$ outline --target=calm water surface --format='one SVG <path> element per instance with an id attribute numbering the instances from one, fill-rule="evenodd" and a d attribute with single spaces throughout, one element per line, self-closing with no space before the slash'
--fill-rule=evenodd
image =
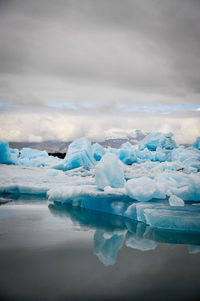
<path id="1" fill-rule="evenodd" d="M 0 206 L 0 300 L 200 300 L 200 234 L 179 232 L 159 231 L 138 223 L 115 216 L 97 213 L 87 210 L 48 204 L 45 199 L 20 197 L 11 202 Z"/>

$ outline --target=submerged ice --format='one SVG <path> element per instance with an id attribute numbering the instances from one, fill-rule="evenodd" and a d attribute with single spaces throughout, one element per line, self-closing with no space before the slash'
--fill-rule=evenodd
<path id="1" fill-rule="evenodd" d="M 157 228 L 176 229 L 181 230 L 200 231 L 200 212 L 199 207 L 192 204 L 200 202 L 200 160 L 199 139 L 190 147 L 179 146 L 173 139 L 173 133 L 163 134 L 158 132 L 149 134 L 137 145 L 133 145 L 129 142 L 122 144 L 121 148 L 117 149 L 109 147 L 105 148 L 97 143 L 92 144 L 88 139 L 82 138 L 70 143 L 65 159 L 60 159 L 48 155 L 46 151 L 42 151 L 25 148 L 19 151 L 11 149 L 6 141 L 0 141 L 0 161 L 1 165 L 0 184 L 0 194 L 16 193 L 47 195 L 49 202 L 66 203 L 84 208 L 119 215 L 143 222 Z M 103 248 L 97 250 L 98 256 L 102 256 Z M 134 244 L 134 239 L 130 239 L 129 244 Z"/>

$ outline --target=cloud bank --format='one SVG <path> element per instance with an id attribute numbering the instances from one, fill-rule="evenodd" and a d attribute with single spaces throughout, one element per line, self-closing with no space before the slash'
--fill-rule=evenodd
<path id="1" fill-rule="evenodd" d="M 119 131 L 124 133 L 140 129 L 144 131 L 161 130 L 168 131 L 168 129 L 174 131 L 180 141 L 189 142 L 199 135 L 200 81 L 200 1 L 196 0 L 86 0 L 39 0 L 0 0 L 0 104 L 1 116 L 0 137 L 18 141 L 20 140 L 73 139 L 83 134 L 94 139 L 102 139 L 108 133 Z"/>

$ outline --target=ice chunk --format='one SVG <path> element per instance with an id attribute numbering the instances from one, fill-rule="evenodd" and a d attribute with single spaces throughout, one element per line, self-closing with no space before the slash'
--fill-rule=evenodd
<path id="1" fill-rule="evenodd" d="M 45 151 L 41 151 L 36 149 L 28 148 L 23 148 L 20 152 L 20 158 L 23 159 L 35 159 L 40 157 L 45 158 L 49 157 L 48 156 L 48 153 Z"/>
<path id="2" fill-rule="evenodd" d="M 169 202 L 170 206 L 184 206 L 184 201 L 180 198 L 174 195 L 171 195 L 169 199 Z"/>
<path id="3" fill-rule="evenodd" d="M 88 170 L 94 167 L 95 163 L 95 161 L 93 157 L 93 152 L 91 142 L 87 139 L 83 137 L 75 141 L 70 144 L 65 158 L 64 159 L 64 170 L 68 170 L 80 167 L 80 166 L 84 166 Z"/>
<path id="4" fill-rule="evenodd" d="M 119 149 L 113 148 L 110 147 L 110 145 L 107 149 L 107 152 L 114 154 L 115 154 L 117 157 L 119 153 Z"/>
<path id="5" fill-rule="evenodd" d="M 194 142 L 193 147 L 199 150 L 200 150 L 200 137 L 197 137 L 196 141 Z"/>
<path id="6" fill-rule="evenodd" d="M 200 201 L 200 175 L 199 173 L 195 174 L 189 174 L 187 175 L 181 172 L 175 171 L 177 172 L 165 172 L 156 174 L 154 178 L 158 182 L 162 185 L 165 186 L 166 195 L 170 196 L 171 195 L 175 195 L 184 200 L 185 201 Z"/>
<path id="7" fill-rule="evenodd" d="M 159 147 L 166 149 L 173 149 L 177 147 L 176 143 L 172 138 L 173 134 L 171 133 L 165 134 L 158 132 L 154 133 L 151 133 L 144 138 L 140 143 L 139 145 L 139 149 L 142 150 L 146 148 L 147 147 L 150 151 L 154 151 Z"/>
<path id="8" fill-rule="evenodd" d="M 98 188 L 102 189 L 107 186 L 111 186 L 113 188 L 120 188 L 124 187 L 124 173 L 122 164 L 114 154 L 108 153 L 106 154 L 105 154 L 101 160 L 95 168 L 95 181 L 98 187 Z"/>
<path id="9" fill-rule="evenodd" d="M 144 148 L 144 149 L 138 152 L 138 158 L 145 160 L 155 160 L 155 154 L 153 152 L 149 151 L 149 150 L 148 148 Z"/>
<path id="10" fill-rule="evenodd" d="M 43 167 L 47 166 L 53 168 L 62 170 L 63 168 L 63 164 L 60 162 L 64 161 L 56 157 L 50 156 L 39 156 L 35 158 L 19 158 L 18 163 L 20 165 L 30 167 Z M 58 168 L 59 167 L 61 168 Z"/>
<path id="11" fill-rule="evenodd" d="M 168 159 L 167 158 L 166 153 L 162 150 L 164 149 L 158 148 L 157 149 L 155 155 L 155 161 L 164 162 Z"/>
<path id="12" fill-rule="evenodd" d="M 14 163 L 12 159 L 11 152 L 7 141 L 1 140 L 0 141 L 0 163 L 5 164 L 12 164 Z"/>
<path id="13" fill-rule="evenodd" d="M 196 149 L 191 147 L 189 148 L 179 147 L 179 148 L 172 150 L 171 155 L 171 160 L 173 161 L 177 161 L 181 162 L 186 166 L 193 167 L 197 169 L 198 170 L 200 170 L 200 152 Z"/>
<path id="14" fill-rule="evenodd" d="M 144 177 L 137 178 L 130 180 L 125 184 L 125 188 L 128 196 L 136 200 L 141 202 L 145 202 L 154 199 L 152 198 L 165 199 L 166 195 L 165 193 L 165 189 L 164 185 L 160 184 L 157 181 L 144 176 Z"/>
<path id="15" fill-rule="evenodd" d="M 200 214 L 199 212 L 195 212 L 195 210 L 192 212 L 188 210 L 184 210 L 184 211 L 177 209 L 178 210 L 162 209 L 144 209 L 144 213 L 146 220 L 147 224 L 157 228 L 169 229 L 187 231 L 200 231 Z"/>
<path id="16" fill-rule="evenodd" d="M 92 145 L 93 156 L 96 161 L 100 161 L 103 156 L 106 152 L 105 148 L 100 145 L 101 144 L 96 143 Z"/>
<path id="17" fill-rule="evenodd" d="M 119 158 L 123 163 L 128 164 L 132 164 L 132 163 L 137 161 L 137 151 L 133 146 L 133 145 L 128 142 L 127 142 L 123 144 L 122 143 L 121 149 L 119 151 Z"/>

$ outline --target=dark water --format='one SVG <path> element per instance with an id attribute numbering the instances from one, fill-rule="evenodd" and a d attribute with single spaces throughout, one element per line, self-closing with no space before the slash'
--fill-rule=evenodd
<path id="1" fill-rule="evenodd" d="M 20 197 L 11 202 L 0 206 L 0 300 L 200 300 L 200 235 L 193 233 L 159 231 L 138 223 L 115 216 L 97 213 L 87 210 L 48 204 L 44 199 Z"/>

